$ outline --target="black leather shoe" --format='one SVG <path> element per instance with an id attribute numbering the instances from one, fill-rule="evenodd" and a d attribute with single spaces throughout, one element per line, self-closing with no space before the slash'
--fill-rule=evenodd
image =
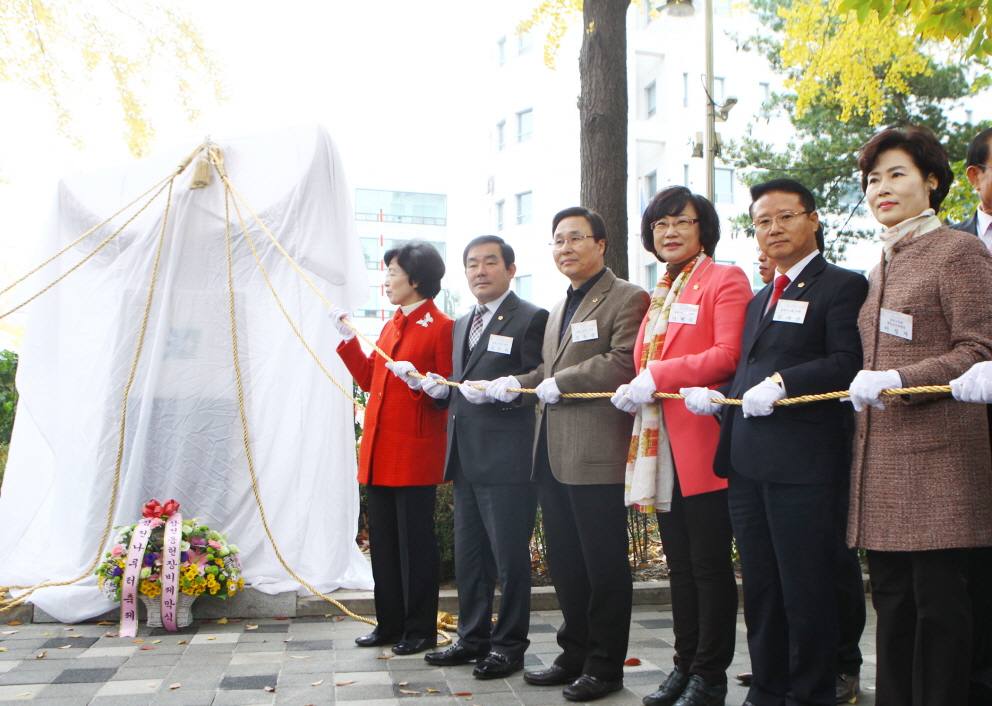
<path id="1" fill-rule="evenodd" d="M 727 694 L 727 684 L 714 685 L 709 683 L 702 677 L 698 675 L 692 675 L 686 688 L 673 706 L 725 706 L 725 701 Z"/>
<path id="2" fill-rule="evenodd" d="M 742 686 L 750 686 L 752 682 L 753 676 L 752 672 L 742 672 L 735 677 Z"/>
<path id="3" fill-rule="evenodd" d="M 415 639 L 403 640 L 391 648 L 393 653 L 397 655 L 409 655 L 419 653 L 432 648 L 436 647 L 436 639 L 431 639 L 419 638 Z"/>
<path id="4" fill-rule="evenodd" d="M 562 693 L 567 700 L 579 702 L 596 700 L 623 688 L 623 680 L 607 681 L 583 674 L 572 684 L 564 689 Z"/>
<path id="5" fill-rule="evenodd" d="M 493 652 L 489 652 L 488 656 L 478 662 L 472 673 L 475 678 L 483 680 L 503 678 L 510 676 L 523 668 L 523 659 L 513 659 L 505 655 Z"/>
<path id="6" fill-rule="evenodd" d="M 689 674 L 681 670 L 676 666 L 656 691 L 642 699 L 642 703 L 646 706 L 672 706 L 685 689 L 689 682 Z"/>
<path id="7" fill-rule="evenodd" d="M 556 664 L 553 665 L 543 670 L 538 671 L 526 672 L 523 676 L 524 681 L 530 684 L 538 686 L 556 686 L 568 684 L 572 684 L 581 676 L 581 672 L 571 672 Z"/>
<path id="8" fill-rule="evenodd" d="M 426 654 L 424 658 L 427 663 L 436 666 L 455 666 L 467 664 L 482 659 L 486 656 L 486 652 L 477 652 L 470 650 L 459 644 L 456 644 L 441 652 L 431 653 Z"/>
<path id="9" fill-rule="evenodd" d="M 380 636 L 375 629 L 372 633 L 355 639 L 355 643 L 362 647 L 371 647 L 399 643 L 403 636 Z"/>
<path id="10" fill-rule="evenodd" d="M 838 704 L 848 703 L 855 704 L 859 690 L 859 675 L 847 675 L 838 673 L 836 676 L 836 700 Z"/>

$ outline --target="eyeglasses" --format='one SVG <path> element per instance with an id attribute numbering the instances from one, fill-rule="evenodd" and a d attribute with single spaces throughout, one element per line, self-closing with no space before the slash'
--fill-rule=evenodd
<path id="1" fill-rule="evenodd" d="M 548 244 L 555 250 L 561 250 L 564 248 L 566 241 L 573 248 L 578 246 L 585 238 L 593 238 L 596 236 L 590 235 L 574 235 L 566 239 L 564 238 L 557 238 Z"/>
<path id="2" fill-rule="evenodd" d="M 652 231 L 656 234 L 663 234 L 667 232 L 671 226 L 678 232 L 683 233 L 689 230 L 693 224 L 698 223 L 699 219 L 680 218 L 671 223 L 663 219 L 657 220 L 651 224 Z"/>
<path id="3" fill-rule="evenodd" d="M 772 228 L 773 223 L 777 223 L 781 228 L 786 229 L 795 224 L 795 220 L 798 216 L 812 213 L 812 211 L 792 212 L 794 211 L 785 211 L 774 216 L 755 219 L 752 224 L 756 232 L 766 232 Z"/>
<path id="4" fill-rule="evenodd" d="M 983 172 L 987 169 L 988 169 L 992 168 L 992 165 L 975 164 L 977 165 L 973 165 L 983 170 Z"/>

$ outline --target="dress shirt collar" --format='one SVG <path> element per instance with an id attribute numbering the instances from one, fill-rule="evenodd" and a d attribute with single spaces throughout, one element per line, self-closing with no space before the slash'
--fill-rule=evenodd
<path id="1" fill-rule="evenodd" d="M 401 306 L 400 308 L 402 312 L 405 316 L 408 316 L 428 300 L 424 299 L 412 304 Z"/>
<path id="2" fill-rule="evenodd" d="M 819 250 L 815 250 L 797 263 L 791 267 L 788 271 L 784 273 L 789 279 L 790 283 L 796 280 L 803 270 L 816 256 L 820 254 Z"/>
<path id="3" fill-rule="evenodd" d="M 584 283 L 577 289 L 570 285 L 568 288 L 566 293 L 569 298 L 574 294 L 580 294 L 583 296 L 590 291 L 593 286 L 599 281 L 608 269 L 604 266 L 600 271 Z"/>
<path id="4" fill-rule="evenodd" d="M 992 235 L 988 231 L 991 224 L 992 226 L 992 215 L 986 213 L 979 208 L 977 211 L 977 220 L 976 227 L 978 236 L 989 249 L 992 250 Z"/>
<path id="5" fill-rule="evenodd" d="M 508 288 L 501 296 L 496 299 L 485 304 L 479 304 L 479 306 L 483 306 L 486 310 L 483 314 L 484 319 L 497 311 L 498 309 L 509 294 L 511 290 Z"/>

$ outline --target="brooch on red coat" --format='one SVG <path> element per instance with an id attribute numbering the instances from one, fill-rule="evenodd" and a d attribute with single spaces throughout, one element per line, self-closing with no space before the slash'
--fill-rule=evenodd
<path id="1" fill-rule="evenodd" d="M 424 317 L 415 323 L 422 326 L 427 329 L 429 323 L 433 322 L 433 318 L 431 316 L 428 312 Z"/>

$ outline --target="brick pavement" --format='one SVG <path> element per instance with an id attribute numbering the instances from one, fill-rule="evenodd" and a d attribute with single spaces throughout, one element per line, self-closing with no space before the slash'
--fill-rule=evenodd
<path id="1" fill-rule="evenodd" d="M 256 704 L 371 706 L 397 706 L 416 698 L 435 706 L 558 706 L 566 704 L 558 688 L 538 688 L 526 684 L 519 673 L 505 680 L 479 681 L 471 676 L 472 665 L 438 669 L 424 663 L 422 655 L 377 659 L 392 654 L 388 648 L 358 648 L 353 639 L 368 632 L 368 626 L 350 619 L 296 618 L 287 620 L 261 619 L 227 623 L 198 621 L 178 634 L 141 628 L 138 635 L 145 643 L 103 636 L 111 628 L 82 623 L 69 629 L 61 624 L 1 625 L 0 642 L 0 703 L 29 703 L 35 706 L 248 706 Z M 672 663 L 673 638 L 670 607 L 635 606 L 631 627 L 629 656 L 641 659 L 641 666 L 625 668 L 625 689 L 597 702 L 610 706 L 639 706 L 641 697 L 657 688 Z M 531 645 L 525 662 L 530 669 L 550 664 L 559 652 L 554 633 L 561 621 L 560 611 L 532 612 Z M 874 616 L 869 605 L 869 625 L 862 643 L 866 657 L 860 706 L 873 706 Z M 733 675 L 748 668 L 743 619 L 739 614 L 737 655 L 728 673 Z M 732 680 L 728 706 L 740 706 L 747 692 Z"/>

